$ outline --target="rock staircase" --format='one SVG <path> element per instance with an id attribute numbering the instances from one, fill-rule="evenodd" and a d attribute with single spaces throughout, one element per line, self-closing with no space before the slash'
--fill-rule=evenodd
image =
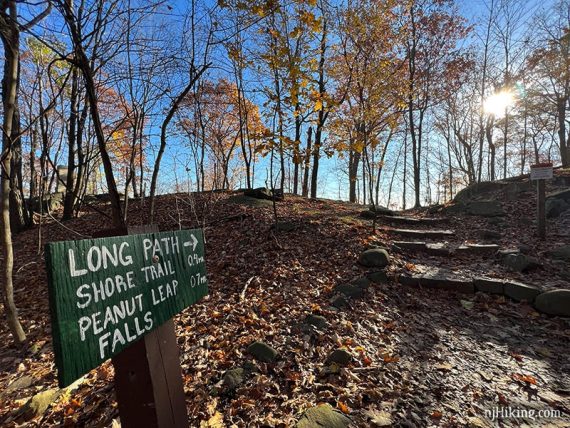
<path id="1" fill-rule="evenodd" d="M 551 315 L 570 316 L 570 290 L 556 290 L 546 291 L 537 286 L 506 278 L 494 278 L 464 269 L 460 271 L 439 267 L 412 263 L 413 271 L 403 270 L 389 273 L 382 271 L 384 275 L 375 272 L 363 279 L 358 280 L 346 287 L 337 287 L 336 291 L 348 299 L 363 296 L 364 282 L 382 282 L 392 280 L 406 286 L 438 289 L 466 294 L 478 292 L 503 295 L 517 302 L 525 301 L 534 305 L 536 310 Z M 497 243 L 469 243 L 455 244 L 448 242 L 432 242 L 443 237 L 450 240 L 455 237 L 455 231 L 446 229 L 432 229 L 427 227 L 436 227 L 448 220 L 444 218 L 418 218 L 394 215 L 379 215 L 375 218 L 385 223 L 406 224 L 407 228 L 394 228 L 386 226 L 378 229 L 396 239 L 392 240 L 391 251 L 407 257 L 410 253 L 422 253 L 430 256 L 455 257 L 495 257 L 506 265 L 505 259 L 509 258 L 533 259 L 511 249 L 502 249 Z M 382 269 L 390 263 L 387 248 L 379 248 L 368 249 L 360 256 L 359 263 L 364 266 Z M 497 238 L 497 232 L 484 230 L 480 235 L 484 238 Z M 414 240 L 396 240 L 404 237 Z M 510 269 L 519 272 L 524 269 Z"/>

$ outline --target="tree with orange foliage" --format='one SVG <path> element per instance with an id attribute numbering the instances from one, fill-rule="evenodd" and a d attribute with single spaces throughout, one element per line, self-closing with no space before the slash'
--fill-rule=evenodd
<path id="1" fill-rule="evenodd" d="M 461 69 L 464 59 L 457 45 L 459 40 L 465 37 L 470 30 L 464 18 L 458 15 L 452 0 L 412 0 L 402 13 L 402 24 L 405 37 L 406 69 L 406 99 L 409 130 L 412 144 L 413 178 L 415 194 L 415 206 L 420 207 L 422 160 L 424 145 L 424 127 L 428 110 L 446 97 L 454 88 L 447 83 L 455 81 L 451 77 Z"/>
<path id="2" fill-rule="evenodd" d="M 341 40 L 341 49 L 333 58 L 330 74 L 339 82 L 348 87 L 348 93 L 342 107 L 334 114 L 331 124 L 332 137 L 335 142 L 334 148 L 342 154 L 348 153 L 349 200 L 356 203 L 356 186 L 360 160 L 363 162 L 363 192 L 366 196 L 365 178 L 368 174 L 368 188 L 370 203 L 378 204 L 380 175 L 389 143 L 398 125 L 403 106 L 403 81 L 402 77 L 403 59 L 398 57 L 397 48 L 400 41 L 396 24 L 397 16 L 396 1 L 380 2 L 372 0 L 358 0 L 350 3 L 341 15 L 341 23 L 338 30 Z"/>
<path id="3" fill-rule="evenodd" d="M 243 98 L 236 85 L 225 79 L 221 79 L 216 82 L 208 81 L 202 82 L 194 93 L 187 96 L 179 116 L 178 125 L 188 138 L 191 149 L 197 162 L 195 166 L 196 178 L 199 188 L 205 189 L 205 181 L 204 164 L 207 154 L 211 155 L 212 166 L 215 171 L 211 188 L 230 189 L 230 168 L 232 160 L 236 157 L 236 148 L 245 141 L 240 138 L 244 126 L 243 121 L 246 117 L 249 137 L 255 145 L 267 136 L 267 130 L 261 120 L 258 107 L 250 101 Z"/>

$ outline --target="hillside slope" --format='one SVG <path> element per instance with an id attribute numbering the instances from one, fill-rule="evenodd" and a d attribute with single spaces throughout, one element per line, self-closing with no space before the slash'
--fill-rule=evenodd
<path id="1" fill-rule="evenodd" d="M 378 217 L 374 234 L 371 220 L 361 217 L 361 205 L 288 196 L 276 205 L 281 224 L 274 228 L 272 203 L 232 194 L 170 195 L 159 197 L 157 218 L 161 230 L 205 226 L 206 254 L 210 295 L 176 317 L 190 426 L 293 426 L 306 410 L 324 402 L 333 406 L 316 408 L 339 418 L 344 412 L 356 426 L 493 426 L 487 412 L 498 406 L 559 411 L 561 417 L 547 421 L 565 427 L 570 421 L 570 365 L 567 358 L 570 329 L 569 319 L 541 314 L 531 305 L 499 295 L 463 292 L 425 285 L 413 279 L 435 269 L 438 274 L 466 277 L 486 276 L 538 285 L 545 289 L 568 289 L 569 261 L 550 257 L 548 251 L 570 243 L 570 210 L 549 221 L 548 241 L 540 242 L 533 236 L 534 198 L 532 188 L 520 181 L 520 193 L 497 189 L 471 194 L 465 201 L 498 200 L 505 214 L 488 217 L 467 214 L 461 206 L 406 212 L 404 219 Z M 62 424 L 85 426 L 108 426 L 118 416 L 112 386 L 112 366 L 108 363 L 88 374 L 73 392 L 60 395 L 44 414 L 25 422 L 18 410 L 33 394 L 57 387 L 50 334 L 46 276 L 42 250 L 45 241 L 80 239 L 106 227 L 107 219 L 88 209 L 78 218 L 62 224 L 48 217 L 43 224 L 14 237 L 16 299 L 31 346 L 21 351 L 10 345 L 0 349 L 0 423 L 4 426 L 50 426 Z M 507 267 L 491 248 L 457 251 L 466 244 L 494 244 L 501 249 L 517 249 L 534 263 L 519 271 Z M 391 261 L 384 270 L 357 263 L 365 248 L 387 248 Z M 253 341 L 261 341 L 277 351 L 277 359 L 271 363 L 258 362 L 246 349 Z M 141 202 L 133 201 L 129 207 L 130 224 L 143 224 Z M 5 324 L 1 324 L 0 341 L 11 343 Z M 522 418 L 505 420 L 505 426 L 518 426 L 525 422 Z M 424 231 L 452 231 L 432 237 Z M 434 222 L 409 220 L 435 217 Z M 402 242 L 416 242 L 416 247 L 406 247 Z M 103 202 L 97 208 L 107 210 Z"/>

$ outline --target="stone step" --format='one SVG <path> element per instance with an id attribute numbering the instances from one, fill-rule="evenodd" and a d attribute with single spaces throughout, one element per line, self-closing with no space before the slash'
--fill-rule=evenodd
<path id="1" fill-rule="evenodd" d="M 403 224 L 417 224 L 430 225 L 437 224 L 442 222 L 446 222 L 450 219 L 446 218 L 419 218 L 404 216 L 394 216 L 382 215 L 378 217 L 378 218 L 387 222 Z"/>
<path id="2" fill-rule="evenodd" d="M 495 244 L 470 244 L 462 245 L 456 248 L 450 247 L 448 243 L 443 242 L 433 243 L 428 243 L 421 241 L 393 241 L 392 248 L 395 251 L 409 250 L 416 251 L 422 251 L 428 254 L 438 256 L 447 256 L 455 254 L 464 255 L 494 255 L 500 250 L 500 246 Z"/>
<path id="3" fill-rule="evenodd" d="M 384 231 L 404 236 L 418 238 L 441 238 L 454 236 L 455 232 L 450 230 L 426 230 L 404 229 L 399 229 L 385 228 Z"/>
<path id="4" fill-rule="evenodd" d="M 463 293 L 474 293 L 475 289 L 472 278 L 465 278 L 454 274 L 450 271 L 440 268 L 423 266 L 421 268 L 422 272 L 410 274 L 403 274 L 398 277 L 398 280 L 400 284 L 416 287 L 434 288 L 441 289 Z"/>
<path id="5" fill-rule="evenodd" d="M 451 254 L 452 250 L 448 247 L 447 243 L 428 243 L 421 241 L 394 241 L 391 248 L 395 251 L 409 250 L 426 252 L 428 254 L 438 256 L 447 256 Z"/>
<path id="6" fill-rule="evenodd" d="M 501 279 L 480 276 L 472 272 L 464 271 L 460 274 L 448 269 L 426 265 L 415 265 L 413 273 L 406 272 L 394 275 L 398 283 L 406 286 L 439 289 L 461 293 L 469 293 L 480 292 L 490 294 L 503 295 L 517 302 L 526 302 L 533 305 L 538 312 L 555 316 L 570 317 L 570 290 L 556 289 L 545 291 L 540 287 L 505 278 Z"/>
<path id="7" fill-rule="evenodd" d="M 459 247 L 455 249 L 455 253 L 460 254 L 473 255 L 471 254 L 480 255 L 491 255 L 496 253 L 500 248 L 500 246 L 496 244 L 467 244 Z"/>

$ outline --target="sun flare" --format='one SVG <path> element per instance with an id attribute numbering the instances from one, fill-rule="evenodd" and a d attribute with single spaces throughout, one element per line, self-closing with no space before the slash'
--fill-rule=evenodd
<path id="1" fill-rule="evenodd" d="M 492 115 L 496 118 L 501 118 L 505 116 L 507 109 L 513 105 L 515 100 L 514 96 L 512 92 L 507 90 L 503 90 L 492 95 L 485 100 L 484 105 L 484 111 L 488 114 Z"/>

